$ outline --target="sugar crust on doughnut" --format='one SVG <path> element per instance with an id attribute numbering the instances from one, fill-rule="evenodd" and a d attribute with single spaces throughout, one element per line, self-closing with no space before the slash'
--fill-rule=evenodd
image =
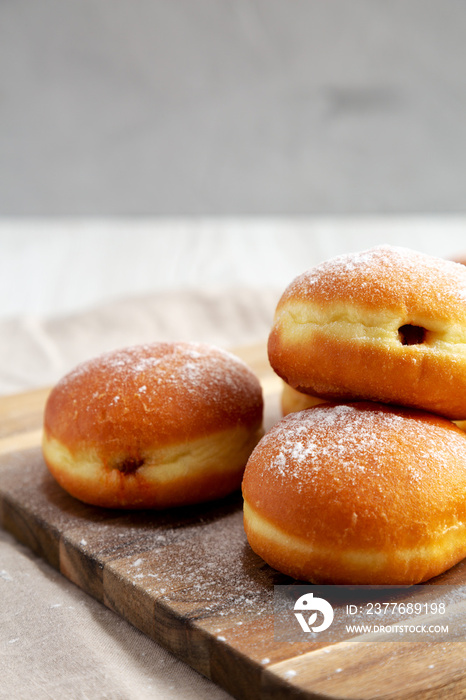
<path id="1" fill-rule="evenodd" d="M 284 292 L 278 304 L 268 344 L 269 359 L 274 370 L 289 385 L 301 392 L 339 401 L 370 400 L 422 408 L 458 420 L 466 419 L 466 266 L 401 248 L 380 246 L 363 252 L 338 257 L 318 265 L 294 280 Z"/>
<path id="2" fill-rule="evenodd" d="M 237 357 L 211 345 L 196 343 L 155 343 L 127 348 L 107 353 L 82 364 L 63 378 L 50 393 L 44 416 L 43 453 L 49 470 L 66 491 L 85 502 L 106 507 L 125 508 L 162 508 L 199 502 L 224 496 L 239 487 L 247 458 L 262 434 L 262 418 L 263 404 L 261 387 L 253 372 Z"/>
<path id="3" fill-rule="evenodd" d="M 412 584 L 424 581 L 445 571 L 466 556 L 466 435 L 448 420 L 421 411 L 390 408 L 381 404 L 362 402 L 343 405 L 322 404 L 282 419 L 261 440 L 248 461 L 243 481 L 245 531 L 252 549 L 274 568 L 297 579 L 318 583 L 361 584 Z"/>
<path id="4" fill-rule="evenodd" d="M 327 400 L 312 395 L 299 392 L 283 382 L 281 398 L 281 411 L 283 416 L 293 413 L 298 412 L 322 403 L 327 403 Z M 466 420 L 461 421 L 453 421 L 457 427 L 466 432 Z"/>

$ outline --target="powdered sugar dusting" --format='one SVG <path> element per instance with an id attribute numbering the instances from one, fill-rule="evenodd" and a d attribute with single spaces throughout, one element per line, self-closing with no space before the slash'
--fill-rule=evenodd
<path id="1" fill-rule="evenodd" d="M 241 359 L 228 352 L 210 344 L 181 342 L 173 343 L 161 342 L 124 348 L 106 353 L 81 364 L 61 380 L 52 391 L 46 406 L 45 421 L 50 428 L 49 415 L 53 415 L 54 434 L 67 441 L 88 441 L 90 433 L 99 445 L 112 444 L 112 450 L 124 442 L 126 433 L 134 445 L 137 441 L 136 433 L 154 441 L 185 440 L 211 432 L 250 424 L 255 431 L 261 423 L 263 405 L 261 386 L 256 376 Z"/>
<path id="2" fill-rule="evenodd" d="M 449 430 L 449 422 L 426 423 L 421 414 L 400 409 L 393 410 L 376 404 L 364 404 L 334 405 L 323 404 L 299 413 L 291 414 L 275 425 L 259 444 L 257 451 L 265 451 L 269 458 L 263 460 L 263 472 L 294 483 L 295 488 L 299 490 L 305 480 L 311 479 L 323 470 L 325 474 L 329 473 L 328 464 L 332 464 L 332 475 L 343 487 L 362 477 L 374 480 L 387 478 L 391 463 L 400 462 L 400 448 L 402 455 L 411 454 L 410 460 L 404 464 L 406 481 L 414 488 L 422 488 L 425 474 L 431 475 L 443 465 L 447 470 L 452 460 L 466 467 L 466 436 L 455 430 Z"/>
<path id="3" fill-rule="evenodd" d="M 400 301 L 409 305 L 415 300 L 419 310 L 423 304 L 427 314 L 432 303 L 448 308 L 448 314 L 454 313 L 455 319 L 459 314 L 466 315 L 466 266 L 400 247 L 381 245 L 365 251 L 339 256 L 324 262 L 307 271 L 293 281 L 283 295 L 283 301 L 290 297 L 304 298 L 318 294 L 319 298 L 329 300 L 342 299 L 349 302 L 353 298 L 357 299 L 363 294 L 365 303 L 376 304 Z"/>
<path id="4" fill-rule="evenodd" d="M 89 379 L 94 374 L 105 374 L 109 385 L 121 386 L 122 382 L 126 384 L 131 381 L 137 384 L 136 392 L 150 401 L 150 392 L 148 385 L 152 386 L 154 382 L 168 387 L 172 385 L 183 386 L 186 391 L 198 393 L 208 387 L 214 397 L 222 395 L 215 391 L 226 385 L 233 390 L 242 388 L 252 376 L 252 372 L 241 359 L 222 349 L 202 343 L 158 343 L 135 346 L 109 352 L 80 364 L 60 381 L 58 385 L 63 388 L 83 379 Z M 114 392 L 108 399 L 115 405 L 120 399 L 120 395 Z M 100 391 L 95 391 L 92 397 L 97 398 Z"/>

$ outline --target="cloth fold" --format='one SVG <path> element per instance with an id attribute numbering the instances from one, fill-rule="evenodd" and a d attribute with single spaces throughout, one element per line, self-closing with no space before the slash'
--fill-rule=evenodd
<path id="1" fill-rule="evenodd" d="M 265 342 L 271 325 L 274 310 L 280 295 L 279 290 L 249 289 L 242 288 L 218 291 L 170 292 L 112 302 L 80 313 L 58 318 L 22 317 L 0 322 L 0 394 L 16 393 L 39 386 L 52 384 L 78 363 L 108 350 L 128 345 L 165 340 L 191 340 L 209 342 L 226 348 Z"/>

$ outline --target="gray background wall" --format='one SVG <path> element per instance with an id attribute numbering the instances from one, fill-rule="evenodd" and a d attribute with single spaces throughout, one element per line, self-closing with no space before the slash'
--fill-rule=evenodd
<path id="1" fill-rule="evenodd" d="M 385 213 L 459 213 L 465 210 L 466 170 L 466 3 L 458 0 L 0 0 L 0 216 L 163 215 L 285 215 Z"/>

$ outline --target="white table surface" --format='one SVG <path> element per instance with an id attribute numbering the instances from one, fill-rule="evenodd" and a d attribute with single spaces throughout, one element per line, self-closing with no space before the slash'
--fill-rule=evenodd
<path id="1" fill-rule="evenodd" d="M 439 257 L 451 257 L 466 252 L 466 216 L 424 216 L 299 217 L 291 218 L 157 218 L 0 218 L 0 319 L 15 316 L 48 317 L 81 311 L 100 303 L 146 295 L 161 291 L 194 290 L 222 290 L 232 287 L 282 289 L 303 270 L 333 256 L 385 243 L 413 248 Z"/>

